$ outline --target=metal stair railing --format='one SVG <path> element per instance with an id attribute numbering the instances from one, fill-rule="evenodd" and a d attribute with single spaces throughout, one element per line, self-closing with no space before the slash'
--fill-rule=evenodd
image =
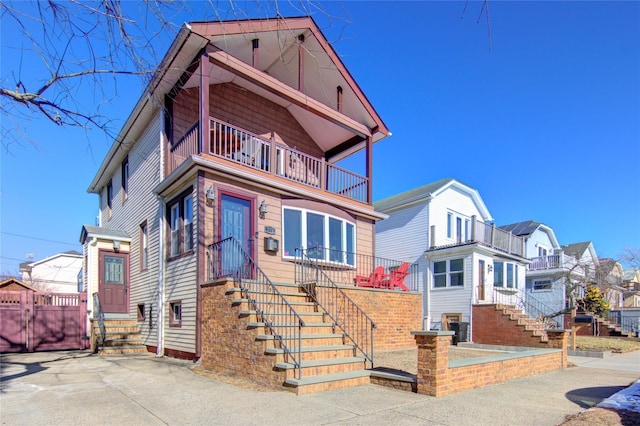
<path id="1" fill-rule="evenodd" d="M 373 349 L 374 341 L 373 332 L 376 326 L 372 319 L 338 286 L 329 277 L 319 266 L 318 260 L 311 257 L 302 249 L 296 249 L 295 274 L 295 280 L 312 298 L 317 305 L 330 317 L 336 327 L 340 328 L 345 335 L 373 366 Z"/>
<path id="2" fill-rule="evenodd" d="M 295 367 L 297 372 L 297 379 L 301 379 L 302 375 L 301 364 L 301 341 L 302 329 L 305 325 L 303 320 L 246 251 L 238 240 L 233 237 L 229 237 L 208 246 L 208 279 L 233 278 L 250 304 L 256 312 L 258 318 L 264 323 Z"/>
<path id="3" fill-rule="evenodd" d="M 547 328 L 561 328 L 563 324 L 559 324 L 554 318 L 558 316 L 571 311 L 570 309 L 555 310 L 536 299 L 529 293 L 526 294 L 521 291 L 513 291 L 517 289 L 508 289 L 510 292 L 505 292 L 502 287 L 494 288 L 494 300 L 498 303 L 508 306 L 511 306 L 522 311 L 538 321 Z"/>
<path id="4" fill-rule="evenodd" d="M 105 344 L 106 335 L 105 318 L 104 314 L 99 297 L 99 295 L 96 291 L 93 295 L 93 307 L 94 319 L 97 320 L 103 345 Z"/>

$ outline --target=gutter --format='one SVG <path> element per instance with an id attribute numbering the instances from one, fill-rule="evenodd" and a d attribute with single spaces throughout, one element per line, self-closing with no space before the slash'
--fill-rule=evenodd
<path id="1" fill-rule="evenodd" d="M 99 193 L 101 189 L 97 186 L 107 171 L 108 167 L 130 132 L 133 126 L 136 122 L 149 103 L 152 96 L 175 60 L 178 54 L 192 33 L 190 24 L 185 23 L 180 29 L 177 35 L 164 58 L 158 66 L 156 70 L 161 70 L 163 74 L 156 73 L 145 89 L 118 135 L 111 146 L 92 182 L 87 190 L 88 193 Z"/>

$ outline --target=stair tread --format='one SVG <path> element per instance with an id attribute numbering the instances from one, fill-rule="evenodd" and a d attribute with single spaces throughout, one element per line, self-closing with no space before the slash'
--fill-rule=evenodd
<path id="1" fill-rule="evenodd" d="M 343 338 L 345 334 L 339 333 L 321 333 L 319 334 L 301 334 L 300 337 L 302 339 L 313 339 L 334 338 Z M 259 340 L 274 340 L 276 336 L 272 335 L 266 335 L 258 335 L 257 338 Z M 290 337 L 282 337 L 283 340 L 297 339 L 297 337 L 288 336 Z"/>
<path id="2" fill-rule="evenodd" d="M 364 362 L 367 359 L 360 357 L 346 357 L 340 358 L 325 359 L 309 361 L 301 361 L 301 368 L 312 367 L 325 366 L 347 364 Z M 277 362 L 276 367 L 282 369 L 291 369 L 295 368 L 295 364 L 286 362 L 278 363 Z"/>
<path id="3" fill-rule="evenodd" d="M 304 353 L 311 352 L 320 352 L 336 350 L 353 350 L 355 345 L 325 345 L 323 346 L 318 346 L 304 347 L 300 348 L 300 352 Z M 280 354 L 286 352 L 281 348 L 268 348 L 264 351 L 267 353 L 274 354 Z"/>
<path id="4" fill-rule="evenodd" d="M 311 323 L 305 322 L 304 325 L 306 327 L 320 327 L 324 326 L 327 327 L 331 327 L 334 325 L 331 323 Z M 276 323 L 272 324 L 275 326 L 282 327 L 297 327 L 299 323 L 295 322 L 297 323 Z M 261 327 L 265 326 L 265 322 L 251 322 L 247 324 L 250 327 Z"/>
<path id="5" fill-rule="evenodd" d="M 358 370 L 356 371 L 346 372 L 312 376 L 304 377 L 300 379 L 291 378 L 286 380 L 285 383 L 294 386 L 302 386 L 316 384 L 321 383 L 332 382 L 357 378 L 366 377 L 370 375 L 369 370 Z"/>

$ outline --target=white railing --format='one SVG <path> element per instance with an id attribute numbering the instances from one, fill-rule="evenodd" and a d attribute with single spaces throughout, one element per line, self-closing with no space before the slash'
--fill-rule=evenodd
<path id="1" fill-rule="evenodd" d="M 574 269 L 578 264 L 577 258 L 562 253 L 535 257 L 529 259 L 533 262 L 528 267 L 529 271 L 563 268 L 569 270 Z"/>
<path id="2" fill-rule="evenodd" d="M 517 255 L 524 257 L 524 241 L 522 237 L 514 235 L 511 233 L 498 228 L 493 224 L 487 224 L 483 222 L 472 219 L 471 223 L 472 229 L 472 236 L 475 236 L 470 241 L 479 243 L 504 252 Z"/>
<path id="3" fill-rule="evenodd" d="M 323 158 L 314 157 L 290 147 L 275 143 L 274 138 L 269 139 L 217 119 L 210 118 L 209 138 L 202 141 L 202 152 L 223 159 L 294 182 L 364 203 L 370 203 L 368 195 L 369 179 L 365 177 L 329 163 Z M 191 155 L 200 155 L 200 146 L 199 127 L 197 121 L 177 142 L 170 147 L 170 157 L 168 163 L 168 174 L 174 170 Z"/>
<path id="4" fill-rule="evenodd" d="M 209 153 L 215 156 L 224 158 L 261 171 L 270 172 L 270 158 L 271 142 L 261 137 L 227 123 L 212 119 L 210 121 L 210 130 Z"/>

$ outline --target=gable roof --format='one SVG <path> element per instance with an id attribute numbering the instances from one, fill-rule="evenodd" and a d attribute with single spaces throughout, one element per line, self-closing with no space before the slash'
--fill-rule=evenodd
<path id="1" fill-rule="evenodd" d="M 552 228 L 540 222 L 530 220 L 501 226 L 499 228 L 506 231 L 518 236 L 529 236 L 539 229 L 544 232 L 548 235 L 550 239 L 554 249 L 560 248 L 560 245 L 554 232 Z"/>
<path id="2" fill-rule="evenodd" d="M 12 277 L 9 278 L 1 281 L 0 282 L 0 289 L 2 289 L 9 286 L 13 284 L 22 287 L 26 290 L 30 290 L 35 292 L 39 292 L 39 290 L 28 285 L 16 278 Z"/>
<path id="3" fill-rule="evenodd" d="M 590 251 L 592 257 L 595 264 L 598 265 L 598 259 L 595 250 L 591 241 L 586 241 L 588 242 L 583 242 L 570 244 L 561 246 L 564 253 L 572 256 L 579 260 L 581 260 L 586 251 Z"/>
<path id="4" fill-rule="evenodd" d="M 212 64 L 209 77 L 212 84 L 231 82 L 241 87 L 255 92 L 287 109 L 314 139 L 325 144 L 325 151 L 347 142 L 351 146 L 332 159 L 337 160 L 366 147 L 363 140 L 354 140 L 353 134 L 344 128 L 344 123 L 328 122 L 318 127 L 311 118 L 313 107 L 327 116 L 340 115 L 362 132 L 371 136 L 374 143 L 390 135 L 389 130 L 311 17 L 283 18 L 251 19 L 244 20 L 186 23 L 182 26 L 104 159 L 88 189 L 92 193 L 99 193 L 147 126 L 164 101 L 164 95 L 170 92 L 180 80 L 185 88 L 197 85 L 198 73 L 194 71 L 184 82 L 185 72 L 197 57 L 205 49 Z M 298 39 L 304 37 L 305 66 L 305 85 L 303 90 L 292 89 L 291 67 L 281 63 L 286 60 L 294 63 L 299 51 Z M 251 42 L 255 39 L 260 40 L 260 60 L 256 69 L 252 63 Z M 338 85 L 343 89 L 343 112 L 338 114 L 333 107 Z M 275 92 L 288 94 L 284 98 L 274 97 Z M 321 78 L 315 75 L 321 72 Z"/>
<path id="5" fill-rule="evenodd" d="M 31 268 L 40 264 L 48 262 L 59 257 L 65 257 L 82 258 L 82 254 L 74 250 L 70 250 L 65 252 L 59 253 L 53 255 L 37 261 L 29 261 L 23 262 L 19 264 L 20 272 L 27 272 L 31 270 Z"/>
<path id="6" fill-rule="evenodd" d="M 81 232 L 80 241 L 83 245 L 88 237 L 93 237 L 100 238 L 108 240 L 119 240 L 129 242 L 131 241 L 131 239 L 127 232 L 120 230 L 88 225 L 83 225 Z"/>
<path id="7" fill-rule="evenodd" d="M 479 194 L 477 190 L 453 178 L 445 178 L 393 196 L 374 202 L 373 206 L 376 211 L 385 212 L 414 203 L 423 201 L 427 202 L 449 188 L 454 187 L 468 193 L 476 204 L 482 215 L 482 220 L 487 221 L 491 221 L 492 219 L 490 214 Z"/>

